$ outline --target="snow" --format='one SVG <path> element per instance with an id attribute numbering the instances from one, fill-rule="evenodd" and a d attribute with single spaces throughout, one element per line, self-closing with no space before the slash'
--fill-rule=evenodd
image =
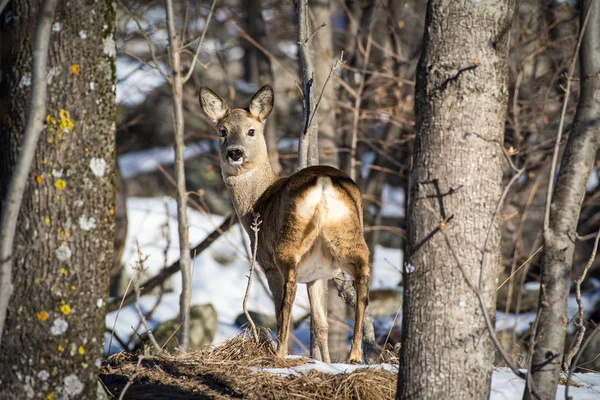
<path id="1" fill-rule="evenodd" d="M 139 62 L 128 59 L 122 57 L 118 57 L 116 62 L 117 68 L 116 103 L 132 106 L 141 103 L 147 99 L 147 95 L 157 87 L 165 83 L 165 81 L 158 71 L 147 67 Z M 161 63 L 160 68 L 166 71 L 166 66 Z"/>
<path id="2" fill-rule="evenodd" d="M 325 363 L 311 359 L 309 363 L 287 368 L 266 368 L 254 367 L 252 369 L 258 372 L 267 372 L 283 376 L 294 375 L 311 371 L 317 371 L 330 374 L 350 373 L 364 368 L 385 370 L 396 374 L 398 370 L 398 365 L 392 364 L 356 365 L 333 363 Z M 490 400 L 509 400 L 522 398 L 523 393 L 525 389 L 525 381 L 516 376 L 507 368 L 498 368 L 493 371 L 490 396 Z M 588 373 L 582 374 L 576 373 L 571 377 L 580 387 L 569 387 L 569 396 L 576 400 L 590 400 L 600 398 L 600 374 L 594 373 Z M 559 385 L 557 392 L 556 399 L 560 400 L 564 399 L 565 385 Z M 296 358 L 296 356 L 291 356 L 288 358 Z"/>
<path id="3" fill-rule="evenodd" d="M 153 172 L 158 169 L 158 165 L 165 166 L 174 164 L 174 151 L 172 147 L 166 147 L 164 148 L 155 148 L 133 152 L 126 153 L 118 157 L 118 162 L 123 178 L 126 179 L 134 177 L 140 174 Z M 184 160 L 192 158 L 204 153 L 211 152 L 211 142 L 203 142 L 199 144 L 195 143 L 186 145 L 184 152 Z"/>
<path id="4" fill-rule="evenodd" d="M 525 389 L 525 384 L 524 380 L 517 377 L 507 368 L 498 368 L 493 372 L 490 399 L 491 400 L 509 400 L 522 398 L 523 393 Z M 569 386 L 569 396 L 576 400 L 592 400 L 600 398 L 600 374 L 596 373 L 589 373 L 581 374 L 577 373 L 572 375 L 572 379 L 580 385 L 580 387 Z M 559 385 L 555 398 L 561 400 L 565 398 L 565 385 Z"/>

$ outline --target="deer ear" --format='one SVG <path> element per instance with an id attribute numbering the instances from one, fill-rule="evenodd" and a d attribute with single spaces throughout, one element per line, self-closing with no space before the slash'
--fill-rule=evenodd
<path id="1" fill-rule="evenodd" d="M 229 108 L 226 102 L 217 94 L 210 89 L 206 87 L 201 87 L 199 94 L 199 99 L 202 110 L 207 117 L 215 124 L 224 117 L 227 112 Z"/>
<path id="2" fill-rule="evenodd" d="M 273 108 L 274 99 L 274 95 L 273 90 L 271 86 L 267 84 L 262 87 L 252 98 L 250 103 L 249 110 L 251 114 L 262 122 L 264 122 L 270 114 Z"/>

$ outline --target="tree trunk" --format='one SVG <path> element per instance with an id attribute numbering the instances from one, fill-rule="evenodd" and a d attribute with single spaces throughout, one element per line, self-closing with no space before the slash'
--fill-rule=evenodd
<path id="1" fill-rule="evenodd" d="M 564 152 L 551 206 L 549 225 L 544 231 L 544 249 L 537 328 L 535 332 L 535 343 L 532 356 L 531 377 L 535 388 L 542 399 L 553 399 L 556 392 L 559 374 L 564 355 L 564 346 L 567 323 L 567 302 L 569 293 L 570 277 L 580 212 L 586 190 L 586 186 L 600 142 L 600 105 L 596 94 L 600 88 L 600 4 L 586 0 L 581 3 L 581 27 L 590 6 L 592 7 L 589 21 L 584 33 L 580 50 L 580 97 L 573 125 Z M 532 397 L 526 389 L 524 397 L 528 399 Z"/>
<path id="2" fill-rule="evenodd" d="M 495 307 L 495 282 L 499 261 L 499 228 L 497 222 L 492 228 L 483 271 L 481 267 L 482 253 L 489 225 L 502 191 L 502 170 L 503 154 L 496 141 L 502 143 L 508 96 L 508 40 L 514 5 L 512 0 L 482 3 L 447 0 L 430 0 L 428 4 L 424 42 L 417 74 L 415 113 L 417 130 L 409 194 L 407 260 L 404 267 L 404 304 L 402 342 L 397 399 L 418 398 L 428 399 L 451 398 L 483 399 L 488 397 L 493 365 L 493 348 L 476 295 L 464 279 L 469 280 L 483 294 L 489 314 L 493 315 Z"/>
<path id="3" fill-rule="evenodd" d="M 319 164 L 339 168 L 336 139 L 336 130 L 335 105 L 336 93 L 333 80 L 329 81 L 325 87 L 324 85 L 332 66 L 333 60 L 333 31 L 331 13 L 331 0 L 311 0 L 309 4 L 313 17 L 313 26 L 319 26 L 323 23 L 327 24 L 321 27 L 313 39 L 315 50 L 315 88 L 317 95 L 322 95 L 317 113 L 319 124 Z M 347 305 L 338 294 L 332 281 L 328 281 L 327 297 L 329 326 L 328 339 L 331 361 L 344 361 L 348 353 L 348 329 L 345 323 L 347 316 Z"/>
<path id="4" fill-rule="evenodd" d="M 70 5 L 62 1 L 57 10 L 51 34 L 47 73 L 47 115 L 22 204 L 16 236 L 13 264 L 14 290 L 9 306 L 3 343 L 0 353 L 0 399 L 32 397 L 40 393 L 44 398 L 95 398 L 103 337 L 105 309 L 113 251 L 115 193 L 115 38 L 115 11 L 111 2 L 88 2 Z M 0 22 L 0 39 L 2 48 L 0 90 L 0 135 L 3 139 L 0 155 L 0 194 L 3 199 L 19 149 L 25 124 L 25 112 L 30 93 L 30 79 L 33 35 L 42 1 L 24 0 L 10 3 Z"/>

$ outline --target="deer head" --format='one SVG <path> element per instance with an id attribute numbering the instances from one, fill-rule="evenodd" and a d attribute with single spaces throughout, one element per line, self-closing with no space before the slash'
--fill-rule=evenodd
<path id="1" fill-rule="evenodd" d="M 224 176 L 233 176 L 245 173 L 268 162 L 268 156 L 264 132 L 265 121 L 272 111 L 274 98 L 273 90 L 270 85 L 265 85 L 253 96 L 247 109 L 230 109 L 224 99 L 207 87 L 201 87 L 199 95 L 201 107 L 204 113 L 216 127 L 219 135 L 220 145 L 220 161 Z"/>

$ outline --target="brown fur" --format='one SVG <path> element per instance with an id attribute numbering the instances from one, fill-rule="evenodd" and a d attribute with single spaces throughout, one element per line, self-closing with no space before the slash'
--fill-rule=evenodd
<path id="1" fill-rule="evenodd" d="M 292 306 L 300 273 L 307 281 L 317 344 L 324 361 L 328 362 L 326 305 L 321 300 L 323 286 L 315 284 L 320 280 L 333 277 L 338 267 L 354 279 L 358 296 L 354 334 L 349 361 L 361 362 L 362 332 L 364 313 L 367 304 L 370 273 L 368 261 L 369 253 L 363 234 L 363 208 L 361 194 L 356 184 L 340 170 L 326 166 L 308 167 L 286 178 L 277 178 L 270 167 L 264 136 L 264 122 L 272 109 L 273 91 L 266 85 L 255 94 L 248 109 L 229 109 L 224 100 L 207 88 L 200 88 L 200 100 L 203 111 L 214 123 L 221 135 L 220 156 L 223 177 L 240 220 L 254 243 L 251 227 L 254 213 L 258 213 L 262 222 L 258 238 L 257 259 L 265 272 L 274 297 L 278 327 L 278 355 L 286 356 Z M 233 148 L 244 152 L 242 162 L 231 159 L 229 153 Z"/>

